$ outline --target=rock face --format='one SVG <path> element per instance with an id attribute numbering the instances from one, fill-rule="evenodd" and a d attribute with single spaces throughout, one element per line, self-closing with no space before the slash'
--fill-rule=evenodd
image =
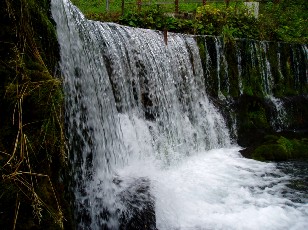
<path id="1" fill-rule="evenodd" d="M 125 207 L 125 209 L 117 209 L 113 214 L 105 208 L 101 208 L 100 211 L 99 218 L 101 219 L 99 228 L 109 230 L 109 229 L 130 230 L 128 229 L 137 230 L 156 230 L 155 206 L 155 202 L 154 198 L 151 194 L 151 189 L 150 180 L 146 178 L 139 178 L 133 179 L 128 183 L 121 180 L 121 178 L 116 178 L 113 180 L 114 186 L 117 188 L 114 190 L 120 190 L 121 192 L 116 194 L 116 198 L 117 202 L 121 207 Z M 96 229 L 97 225 L 94 226 L 87 208 L 88 202 L 89 201 L 85 201 L 83 208 L 79 206 L 79 208 L 76 219 L 77 223 L 83 222 L 83 228 L 90 229 Z M 117 222 L 113 222 L 114 219 Z"/>
<path id="2" fill-rule="evenodd" d="M 308 60 L 307 45 L 303 44 L 294 44 L 260 41 L 241 39 L 225 43 L 221 37 L 197 37 L 204 71 L 204 76 L 207 87 L 207 91 L 211 96 L 217 107 L 219 107 L 228 121 L 229 127 L 234 133 L 234 137 L 237 141 L 239 145 L 246 147 L 253 146 L 263 143 L 265 135 L 283 132 L 291 132 L 301 133 L 300 137 L 307 136 L 308 120 L 303 117 L 308 117 L 308 111 L 307 107 L 308 99 L 307 95 L 308 89 L 307 79 L 308 67 Z"/>
<path id="3" fill-rule="evenodd" d="M 266 135 L 260 140 L 258 145 L 254 145 L 249 147 L 242 151 L 243 156 L 250 158 L 253 158 L 257 160 L 264 161 L 284 161 L 290 159 L 308 159 L 308 139 L 302 136 L 306 136 L 300 133 L 283 132 L 285 133 L 281 133 L 273 135 Z"/>

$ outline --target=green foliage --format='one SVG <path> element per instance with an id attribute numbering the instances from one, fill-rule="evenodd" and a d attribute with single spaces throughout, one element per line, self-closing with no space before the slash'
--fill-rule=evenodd
<path id="1" fill-rule="evenodd" d="M 275 4 L 269 1 L 263 8 L 263 12 L 260 16 L 259 21 L 259 35 L 260 39 L 284 41 L 287 42 L 308 43 L 308 16 L 307 12 L 308 8 L 308 1 L 304 0 L 281 0 L 279 4 Z"/>
<path id="2" fill-rule="evenodd" d="M 228 25 L 224 25 L 222 29 L 222 34 L 221 32 L 224 42 L 225 43 L 229 43 L 233 44 L 235 43 L 235 39 L 234 34 L 236 34 L 237 30 L 236 28 L 229 27 Z"/>
<path id="3" fill-rule="evenodd" d="M 133 12 L 129 12 L 122 16 L 119 21 L 122 24 L 134 27 L 140 27 L 154 29 L 164 29 L 164 28 L 168 22 L 165 17 L 162 13 L 155 9 L 151 9 L 148 11 L 142 11 L 141 13 Z"/>
<path id="4" fill-rule="evenodd" d="M 106 4 L 106 0 L 71 0 L 73 4 L 79 7 L 80 10 L 86 15 L 96 14 L 117 13 L 122 11 L 122 0 L 109 0 L 109 11 L 107 11 Z M 174 1 L 165 1 L 172 4 L 155 4 L 158 3 L 164 2 L 159 0 L 142 0 L 142 4 L 141 9 L 143 11 L 147 11 L 154 8 L 162 12 L 174 12 L 175 8 Z M 179 0 L 179 12 L 194 12 L 198 6 L 202 5 L 202 3 L 187 3 L 187 0 Z M 137 4 L 137 0 L 124 0 L 124 13 L 132 12 L 136 12 L 139 10 Z"/>
<path id="5" fill-rule="evenodd" d="M 227 33 L 230 38 L 230 36 L 240 38 L 240 37 L 251 38 L 255 37 L 256 25 L 257 20 L 248 10 L 244 5 L 240 4 L 226 8 L 227 7 L 221 7 L 219 8 L 212 4 L 208 4 L 208 5 L 197 8 L 196 15 L 196 20 L 203 25 L 203 29 L 195 31 L 198 34 L 223 35 Z"/>
<path id="6" fill-rule="evenodd" d="M 162 30 L 163 29 L 167 29 L 174 32 L 188 33 L 202 35 L 223 35 L 227 42 L 240 37 L 252 38 L 255 37 L 255 30 L 251 28 L 253 26 L 257 27 L 256 20 L 247 10 L 242 4 L 236 7 L 221 8 L 221 9 L 215 7 L 215 5 L 206 5 L 196 9 L 196 13 L 194 18 L 189 19 L 184 16 L 178 17 L 165 13 L 159 9 L 155 8 L 151 8 L 140 12 L 130 11 L 120 17 L 118 23 L 130 26 Z"/>
<path id="7" fill-rule="evenodd" d="M 149 10 L 138 12 L 140 13 L 134 12 L 129 12 L 120 17 L 119 22 L 121 24 L 136 27 L 146 28 L 159 30 L 163 30 L 167 29 L 168 31 L 175 32 L 188 32 L 193 33 L 194 25 L 192 20 L 182 19 L 176 18 L 163 13 L 155 8 L 150 8 Z"/>
<path id="8" fill-rule="evenodd" d="M 287 152 L 291 152 L 293 149 L 293 145 L 291 140 L 289 140 L 286 138 L 282 136 L 276 141 L 276 142 L 282 146 L 285 150 Z"/>
<path id="9" fill-rule="evenodd" d="M 85 14 L 91 13 L 92 14 L 100 13 L 104 12 L 105 14 L 105 1 L 97 0 L 72 0 L 71 2 L 79 7 L 80 10 Z M 111 4 L 112 8 L 110 9 L 113 11 L 115 10 L 120 11 L 120 5 L 121 1 L 117 1 L 116 4 Z"/>
<path id="10" fill-rule="evenodd" d="M 135 2 L 125 2 L 125 6 L 124 15 L 122 15 L 121 0 L 116 0 L 110 1 L 110 10 L 106 13 L 106 8 L 105 1 L 90 0 L 72 0 L 76 4 L 87 17 L 94 20 L 119 22 L 124 25 L 161 30 L 166 29 L 175 32 L 203 35 L 223 36 L 226 42 L 231 42 L 235 38 L 248 38 L 260 40 L 285 41 L 285 42 L 308 43 L 308 23 L 307 19 L 308 1 L 302 0 L 280 0 L 279 4 L 275 4 L 271 1 L 265 1 L 260 3 L 261 13 L 258 18 L 254 17 L 243 3 L 230 3 L 229 8 L 223 3 L 209 3 L 205 6 L 200 6 L 200 4 L 187 4 L 184 0 L 179 2 L 179 7 L 180 15 L 171 15 L 174 10 L 174 5 L 155 5 L 155 1 L 141 1 L 148 4 L 142 5 L 140 12 Z"/>

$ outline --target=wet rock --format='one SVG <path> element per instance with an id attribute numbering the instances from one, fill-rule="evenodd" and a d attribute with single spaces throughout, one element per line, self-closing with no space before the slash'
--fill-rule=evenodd
<path id="1" fill-rule="evenodd" d="M 145 178 L 139 178 L 132 182 L 120 195 L 121 200 L 126 207 L 126 211 L 121 214 L 120 221 L 120 228 L 118 229 L 125 230 L 130 230 L 128 229 L 137 230 L 156 230 L 156 226 L 155 209 L 154 199 L 150 192 L 150 183 L 149 179 Z"/>
<path id="2" fill-rule="evenodd" d="M 241 151 L 241 153 L 244 157 L 262 161 L 284 161 L 292 159 L 308 159 L 308 139 L 304 137 L 299 137 L 297 133 L 297 138 L 291 137 L 287 137 L 277 134 L 275 135 L 268 135 L 263 138 L 263 142 L 257 145 L 251 146 Z"/>

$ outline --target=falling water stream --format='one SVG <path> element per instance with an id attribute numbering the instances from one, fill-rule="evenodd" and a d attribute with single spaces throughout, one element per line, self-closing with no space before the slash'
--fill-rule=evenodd
<path id="1" fill-rule="evenodd" d="M 295 201 L 283 193 L 291 176 L 277 169 L 276 165 L 271 163 L 263 163 L 243 158 L 239 152 L 240 148 L 233 144 L 224 119 L 207 95 L 198 47 L 193 36 L 168 33 L 168 45 L 165 45 L 162 33 L 157 31 L 131 28 L 111 23 L 103 23 L 86 20 L 79 10 L 67 0 L 52 0 L 52 15 L 57 24 L 57 31 L 60 47 L 61 61 L 60 65 L 64 80 L 66 119 L 73 182 L 75 217 L 78 229 L 119 229 L 123 215 L 128 219 L 132 216 L 130 208 L 136 206 L 142 213 L 144 199 L 150 200 L 156 220 L 156 228 L 161 230 L 188 229 L 308 229 L 307 196 Z M 122 195 L 134 186 L 148 187 L 147 195 L 141 192 L 128 196 Z M 224 57 L 217 53 L 220 58 Z"/>

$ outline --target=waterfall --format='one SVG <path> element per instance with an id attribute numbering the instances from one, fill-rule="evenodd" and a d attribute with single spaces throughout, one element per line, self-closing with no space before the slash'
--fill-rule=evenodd
<path id="1" fill-rule="evenodd" d="M 271 118 L 271 123 L 273 127 L 274 127 L 276 131 L 280 131 L 284 128 L 287 127 L 287 113 L 284 107 L 283 102 L 281 99 L 274 97 L 272 90 L 273 90 L 274 81 L 273 76 L 271 70 L 271 64 L 269 61 L 267 53 L 268 53 L 268 44 L 265 42 L 261 42 L 261 49 L 259 52 L 258 59 L 261 64 L 260 69 L 263 70 L 261 75 L 262 76 L 263 84 L 263 92 L 266 97 L 269 101 L 274 107 L 274 114 Z M 278 69 L 280 69 L 279 67 L 278 65 Z M 280 58 L 280 56 L 277 57 Z M 279 60 L 278 63 L 279 65 Z"/>
<path id="2" fill-rule="evenodd" d="M 236 43 L 235 47 L 236 45 L 236 51 L 237 61 L 238 77 L 238 85 L 240 93 L 241 96 L 243 94 L 243 90 L 242 75 L 242 55 L 240 49 Z"/>
<path id="3" fill-rule="evenodd" d="M 222 98 L 223 100 L 224 96 L 221 91 L 221 83 L 224 83 L 226 89 L 227 95 L 229 92 L 228 72 L 228 64 L 226 60 L 226 58 L 223 51 L 223 42 L 222 38 L 219 38 L 215 37 L 214 40 L 215 40 L 216 58 L 216 68 L 218 80 L 218 95 L 221 100 Z"/>
<path id="4" fill-rule="evenodd" d="M 223 118 L 211 103 L 206 94 L 201 62 L 198 52 L 198 47 L 193 37 L 169 33 L 168 38 L 168 45 L 165 45 L 162 32 L 139 29 L 134 29 L 110 23 L 102 23 L 86 20 L 79 10 L 68 1 L 59 1 L 53 0 L 53 16 L 57 24 L 57 30 L 61 51 L 61 70 L 64 76 L 64 89 L 66 96 L 66 107 L 67 127 L 69 134 L 70 157 L 74 170 L 76 209 L 84 211 L 79 218 L 81 228 L 89 225 L 94 229 L 102 225 L 118 228 L 117 217 L 119 210 L 125 209 L 120 202 L 114 181 L 117 176 L 117 170 L 124 167 L 131 158 L 141 158 L 151 155 L 164 162 L 164 168 L 198 151 L 230 146 L 230 137 Z M 99 218 L 106 215 L 109 218 Z"/>
<path id="5" fill-rule="evenodd" d="M 271 226 L 287 228 L 295 225 L 295 230 L 306 226 L 304 208 L 296 203 L 289 206 L 290 201 L 286 198 L 276 195 L 288 177 L 276 170 L 274 164 L 266 164 L 242 158 L 239 153 L 239 147 L 233 146 L 225 119 L 208 94 L 210 77 L 216 72 L 218 91 L 217 95 L 226 102 L 224 94 L 231 94 L 228 71 L 229 67 L 222 40 L 214 37 L 214 46 L 205 43 L 206 68 L 204 68 L 195 36 L 168 33 L 168 45 L 164 41 L 163 32 L 122 26 L 112 23 L 104 23 L 87 20 L 69 0 L 52 0 L 52 14 L 57 26 L 57 34 L 60 46 L 61 61 L 60 66 L 64 81 L 66 127 L 70 158 L 76 229 L 140 229 L 146 225 L 150 229 L 225 229 L 233 225 L 232 229 L 242 229 L 248 226 L 238 221 L 239 216 L 247 212 L 246 218 L 251 229 L 266 228 Z M 245 91 L 244 69 L 240 63 L 246 61 L 243 53 L 237 60 L 239 70 L 238 85 L 242 86 L 241 93 Z M 270 70 L 269 62 L 250 51 L 255 58 L 253 65 Z M 263 217 L 269 213 L 275 213 L 272 222 L 268 223 Z M 263 81 L 272 81 L 270 73 L 264 72 Z M 259 48 L 264 56 L 268 47 L 263 44 Z M 256 42 L 249 44 L 257 51 Z M 271 82 L 264 91 L 270 92 Z M 269 198 L 269 202 L 264 202 L 264 197 Z M 262 216 L 256 220 L 255 216 Z M 214 48 L 215 52 L 209 50 Z"/>

